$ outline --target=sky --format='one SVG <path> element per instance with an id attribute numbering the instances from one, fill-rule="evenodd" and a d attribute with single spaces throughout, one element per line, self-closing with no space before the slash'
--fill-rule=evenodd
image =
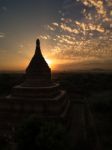
<path id="1" fill-rule="evenodd" d="M 34 53 L 35 47 L 35 42 L 38 37 L 41 42 L 41 46 L 42 52 L 46 60 L 49 64 L 52 70 L 60 70 L 67 71 L 74 70 L 97 69 L 101 69 L 112 70 L 112 0 L 0 0 L 0 71 L 10 71 L 25 70 Z"/>

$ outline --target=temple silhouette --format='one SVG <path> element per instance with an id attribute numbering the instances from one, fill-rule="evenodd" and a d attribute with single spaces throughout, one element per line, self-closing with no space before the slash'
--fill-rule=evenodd
<path id="1" fill-rule="evenodd" d="M 94 126 L 91 113 L 89 109 L 88 104 L 84 99 L 80 100 L 74 98 L 74 100 L 69 99 L 65 91 L 61 89 L 59 83 L 54 83 L 51 77 L 51 70 L 48 65 L 43 56 L 41 51 L 39 38 L 36 42 L 36 47 L 34 55 L 31 60 L 26 70 L 23 81 L 18 85 L 13 87 L 10 95 L 0 99 L 0 133 L 6 134 L 6 133 L 10 135 L 18 124 L 23 121 L 28 117 L 33 116 L 31 115 L 36 115 L 37 118 L 46 118 L 51 119 L 51 120 L 56 118 L 67 121 L 69 130 L 69 133 L 71 136 L 72 143 L 77 146 L 78 145 L 79 150 L 81 145 L 83 148 L 86 144 L 86 148 L 96 150 L 98 143 L 96 131 L 94 130 Z"/>
<path id="2" fill-rule="evenodd" d="M 41 51 L 39 38 L 36 42 L 36 47 L 34 55 L 31 60 L 27 68 L 25 73 L 23 82 L 18 85 L 13 87 L 11 93 L 11 94 L 0 100 L 0 118 L 2 123 L 0 125 L 3 132 L 5 131 L 2 129 L 8 129 L 7 125 L 9 125 L 9 128 L 16 125 L 19 122 L 27 117 L 31 115 L 36 114 L 37 117 L 42 118 L 40 117 L 55 118 L 62 118 L 66 117 L 70 104 L 70 102 L 67 96 L 66 91 L 60 89 L 60 87 L 59 83 L 54 83 L 51 78 L 51 70 L 48 65 L 43 56 Z"/>
<path id="3" fill-rule="evenodd" d="M 29 64 L 26 70 L 25 78 L 23 82 L 19 85 L 15 86 L 12 90 L 12 91 L 11 95 L 6 98 L 13 102 L 19 107 L 19 108 L 24 110 L 25 112 L 29 111 L 37 114 L 37 116 L 44 117 L 63 117 L 66 115 L 69 105 L 69 100 L 67 99 L 66 92 L 62 90 L 61 91 L 58 83 L 54 83 L 51 79 L 51 70 L 48 65 L 43 56 L 40 47 L 40 43 L 39 39 L 37 39 L 36 44 L 36 49 L 34 55 Z M 25 104 L 24 105 L 21 103 L 25 102 Z M 28 107 L 28 111 L 27 109 Z"/>

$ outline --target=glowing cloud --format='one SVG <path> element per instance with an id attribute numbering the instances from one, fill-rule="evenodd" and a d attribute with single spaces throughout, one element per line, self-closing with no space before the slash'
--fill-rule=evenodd
<path id="1" fill-rule="evenodd" d="M 60 23 L 53 22 L 51 25 L 48 25 L 48 34 L 52 36 L 51 40 L 55 42 L 55 46 L 53 48 L 52 55 L 58 58 L 60 57 L 67 58 L 68 56 L 69 60 L 71 58 L 82 57 L 83 60 L 87 59 L 88 60 L 92 58 L 102 60 L 100 59 L 105 59 L 111 56 L 112 56 L 112 48 L 111 44 L 112 40 L 112 12 L 112 2 L 107 0 L 96 0 L 78 0 L 74 2 L 70 0 L 68 0 L 64 2 L 64 6 L 66 5 L 66 9 L 64 8 L 64 13 L 62 9 L 61 13 L 62 15 L 60 19 Z M 73 10 L 71 11 L 71 7 L 74 8 L 75 4 L 80 5 L 81 5 L 83 9 L 84 10 L 80 12 L 82 16 L 82 18 L 80 19 L 74 19 L 75 13 L 73 17 Z M 71 17 L 66 16 L 66 14 L 65 10 L 69 12 L 69 16 L 71 13 Z M 44 38 L 42 39 L 49 40 L 48 38 Z M 68 4 L 69 7 L 67 7 Z"/>

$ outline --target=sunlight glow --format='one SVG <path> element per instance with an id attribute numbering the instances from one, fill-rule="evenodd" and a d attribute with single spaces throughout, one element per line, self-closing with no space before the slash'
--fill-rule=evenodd
<path id="1" fill-rule="evenodd" d="M 45 59 L 48 64 L 50 68 L 54 68 L 54 64 L 52 60 L 47 58 L 45 58 Z"/>
<path id="2" fill-rule="evenodd" d="M 49 66 L 50 64 L 51 66 L 52 62 L 50 59 L 46 59 L 46 63 L 47 62 Z"/>
<path id="3" fill-rule="evenodd" d="M 59 60 L 55 59 L 51 59 L 45 58 L 46 61 L 51 69 L 52 70 L 57 70 L 57 65 L 59 62 Z"/>

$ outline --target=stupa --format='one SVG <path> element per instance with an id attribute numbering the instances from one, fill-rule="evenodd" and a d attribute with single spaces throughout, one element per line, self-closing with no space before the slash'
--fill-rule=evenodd
<path id="1" fill-rule="evenodd" d="M 26 117 L 32 116 L 33 114 L 40 118 L 46 117 L 47 119 L 52 118 L 66 118 L 67 122 L 67 129 L 71 138 L 70 140 L 74 146 L 75 149 L 83 149 L 83 148 L 95 150 L 100 149 L 98 144 L 99 144 L 98 138 L 96 132 L 94 128 L 94 122 L 92 118 L 92 115 L 90 111 L 89 106 L 85 100 L 83 99 L 75 99 L 75 92 L 70 102 L 65 91 L 60 89 L 60 85 L 58 83 L 54 83 L 51 78 L 51 70 L 45 60 L 41 52 L 40 46 L 40 42 L 38 39 L 36 42 L 36 49 L 34 55 L 31 60 L 26 70 L 24 81 L 19 85 L 15 86 L 12 90 L 11 94 L 9 96 L 0 99 L 0 134 L 4 134 L 13 135 L 16 128 L 17 127 L 18 129 L 18 124 L 22 121 L 26 119 Z M 69 109 L 69 113 L 67 113 L 68 111 Z"/>
<path id="2" fill-rule="evenodd" d="M 68 109 L 69 107 L 69 101 L 67 97 L 66 93 L 64 90 L 60 90 L 60 86 L 58 83 L 54 83 L 51 78 L 51 70 L 48 65 L 43 56 L 40 47 L 40 43 L 39 39 L 37 39 L 36 44 L 36 49 L 34 55 L 31 60 L 26 70 L 24 82 L 19 85 L 15 86 L 12 90 L 12 94 L 7 97 L 7 100 L 12 102 L 10 103 L 13 104 L 14 109 L 23 110 L 23 112 L 32 112 L 37 114 L 37 116 L 42 117 L 65 117 Z"/>

